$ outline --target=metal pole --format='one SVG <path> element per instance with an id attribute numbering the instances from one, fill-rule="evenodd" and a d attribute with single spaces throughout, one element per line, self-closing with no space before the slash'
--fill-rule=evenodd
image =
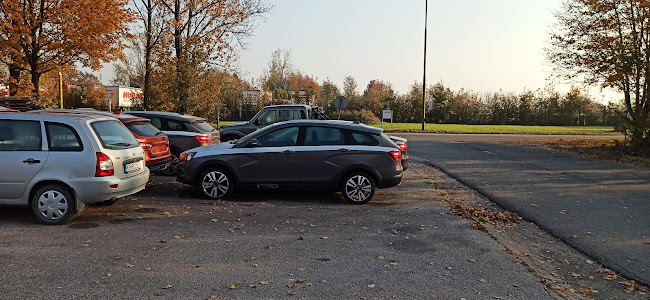
<path id="1" fill-rule="evenodd" d="M 425 128 L 426 104 L 426 59 L 427 37 L 427 20 L 428 4 L 428 0 L 425 0 L 425 21 L 424 42 L 424 62 L 423 83 L 423 112 L 422 124 L 422 128 L 421 128 L 424 132 Z"/>
<path id="2" fill-rule="evenodd" d="M 59 85 L 60 103 L 60 108 L 62 109 L 64 108 L 63 99 L 63 89 L 62 74 L 63 73 L 59 72 Z"/>

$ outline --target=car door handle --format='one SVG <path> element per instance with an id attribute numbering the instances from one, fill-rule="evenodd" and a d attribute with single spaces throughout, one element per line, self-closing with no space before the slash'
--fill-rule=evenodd
<path id="1" fill-rule="evenodd" d="M 345 148 L 344 148 L 340 148 L 339 151 L 344 152 L 348 152 L 352 150 Z"/>
<path id="2" fill-rule="evenodd" d="M 32 164 L 36 163 L 40 163 L 40 160 L 36 160 L 32 158 L 29 158 L 29 159 L 22 161 L 25 163 Z"/>
<path id="3" fill-rule="evenodd" d="M 292 154 L 296 152 L 292 150 L 291 150 L 286 150 L 280 153 L 285 154 Z"/>

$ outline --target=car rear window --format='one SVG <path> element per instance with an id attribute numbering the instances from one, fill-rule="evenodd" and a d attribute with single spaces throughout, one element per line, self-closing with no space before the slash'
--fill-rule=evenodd
<path id="1" fill-rule="evenodd" d="M 359 145 L 377 146 L 380 143 L 368 133 L 352 132 L 352 137 L 355 143 Z"/>
<path id="2" fill-rule="evenodd" d="M 202 132 L 211 132 L 215 131 L 215 128 L 208 123 L 203 121 L 199 121 L 201 122 L 193 122 L 192 125 L 199 129 Z"/>
<path id="3" fill-rule="evenodd" d="M 163 133 L 150 123 L 148 122 L 131 122 L 126 124 L 127 128 L 137 135 L 145 137 L 151 137 L 155 136 L 160 135 Z"/>
<path id="4" fill-rule="evenodd" d="M 113 149 L 115 150 L 139 147 L 140 145 L 132 134 L 121 122 L 112 120 L 108 120 L 94 122 L 90 125 L 99 139 L 103 147 L 107 149 Z"/>

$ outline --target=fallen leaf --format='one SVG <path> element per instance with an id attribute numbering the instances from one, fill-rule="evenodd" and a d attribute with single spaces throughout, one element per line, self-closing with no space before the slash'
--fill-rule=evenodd
<path id="1" fill-rule="evenodd" d="M 128 263 L 124 266 L 130 268 L 135 267 L 133 266 L 135 265 L 131 264 Z"/>
<path id="2" fill-rule="evenodd" d="M 594 264 L 594 261 L 588 260 L 586 260 L 586 263 L 589 264 Z"/>
<path id="3" fill-rule="evenodd" d="M 171 285 L 166 285 L 160 288 L 163 289 L 170 289 L 174 287 Z"/>
<path id="4" fill-rule="evenodd" d="M 183 237 L 179 235 L 176 235 L 172 238 L 176 239 L 180 239 Z"/>
<path id="5" fill-rule="evenodd" d="M 303 240 L 306 239 L 302 236 L 301 236 L 297 239 L 299 240 Z"/>
<path id="6" fill-rule="evenodd" d="M 294 288 L 295 286 L 295 284 L 289 284 L 288 283 L 287 288 Z"/>
<path id="7" fill-rule="evenodd" d="M 218 222 L 218 219 L 211 219 L 210 222 Z"/>
<path id="8" fill-rule="evenodd" d="M 365 227 L 362 227 L 363 230 L 367 230 L 370 228 L 363 226 Z"/>
<path id="9" fill-rule="evenodd" d="M 248 286 L 251 288 L 257 288 L 257 284 L 252 284 Z"/>
<path id="10" fill-rule="evenodd" d="M 302 267 L 297 269 L 300 271 L 308 271 L 308 268 L 304 267 Z"/>
<path id="11" fill-rule="evenodd" d="M 475 259 L 469 259 L 469 262 L 476 263 L 479 261 Z"/>
<path id="12" fill-rule="evenodd" d="M 575 293 L 576 291 L 576 290 L 572 288 L 571 287 L 568 291 L 572 293 Z"/>
<path id="13" fill-rule="evenodd" d="M 582 275 L 577 273 L 571 272 L 570 275 L 575 278 L 581 278 L 582 276 Z"/>
<path id="14" fill-rule="evenodd" d="M 268 281 L 260 281 L 260 284 L 264 285 L 268 285 L 271 283 Z"/>
<path id="15" fill-rule="evenodd" d="M 108 277 L 111 277 L 112 275 L 113 274 L 109 273 L 105 275 Z"/>
<path id="16" fill-rule="evenodd" d="M 322 236 L 321 239 L 326 240 L 329 238 L 326 236 Z"/>
<path id="17" fill-rule="evenodd" d="M 453 270 L 453 267 L 446 267 L 448 271 L 449 270 Z"/>
<path id="18" fill-rule="evenodd" d="M 231 284 L 229 288 L 232 289 L 237 289 L 241 288 L 242 284 L 243 283 L 238 283 L 234 284 Z"/>
<path id="19" fill-rule="evenodd" d="M 484 282 L 484 283 L 488 282 L 488 279 L 486 278 L 480 278 L 479 280 L 480 282 Z"/>
<path id="20" fill-rule="evenodd" d="M 573 239 L 577 239 L 579 237 L 577 235 L 573 235 L 572 237 Z"/>
<path id="21" fill-rule="evenodd" d="M 584 295 L 589 295 L 590 291 L 589 289 L 585 288 L 584 288 L 582 292 Z"/>
<path id="22" fill-rule="evenodd" d="M 303 283 L 306 281 L 303 279 L 298 279 L 297 278 L 296 283 Z"/>
<path id="23" fill-rule="evenodd" d="M 375 284 L 370 284 L 366 287 L 370 288 L 374 288 L 375 286 Z"/>
<path id="24" fill-rule="evenodd" d="M 435 266 L 433 265 L 437 265 L 437 262 L 430 262 L 430 265 Z"/>
<path id="25" fill-rule="evenodd" d="M 615 274 L 609 274 L 603 277 L 605 278 L 602 279 L 610 281 L 616 279 L 617 279 L 617 275 Z"/>
<path id="26" fill-rule="evenodd" d="M 502 297 L 498 296 L 494 296 L 494 299 L 505 299 Z"/>
<path id="27" fill-rule="evenodd" d="M 171 217 L 171 214 L 168 212 L 166 211 L 161 214 L 163 215 L 167 215 L 165 216 Z"/>
<path id="28" fill-rule="evenodd" d="M 167 241 L 163 239 L 163 240 L 160 241 L 160 243 L 166 243 Z"/>
<path id="29" fill-rule="evenodd" d="M 313 284 L 308 282 L 307 281 L 306 286 L 312 286 Z"/>

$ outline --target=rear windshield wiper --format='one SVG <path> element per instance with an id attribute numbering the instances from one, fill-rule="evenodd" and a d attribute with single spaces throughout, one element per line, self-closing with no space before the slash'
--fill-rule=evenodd
<path id="1" fill-rule="evenodd" d="M 120 142 L 122 143 L 113 143 L 108 145 L 111 146 L 123 146 L 127 147 L 133 145 L 129 143 Z"/>
<path id="2" fill-rule="evenodd" d="M 156 136 L 160 135 L 164 135 L 164 133 L 162 132 L 158 132 L 155 134 Z"/>

